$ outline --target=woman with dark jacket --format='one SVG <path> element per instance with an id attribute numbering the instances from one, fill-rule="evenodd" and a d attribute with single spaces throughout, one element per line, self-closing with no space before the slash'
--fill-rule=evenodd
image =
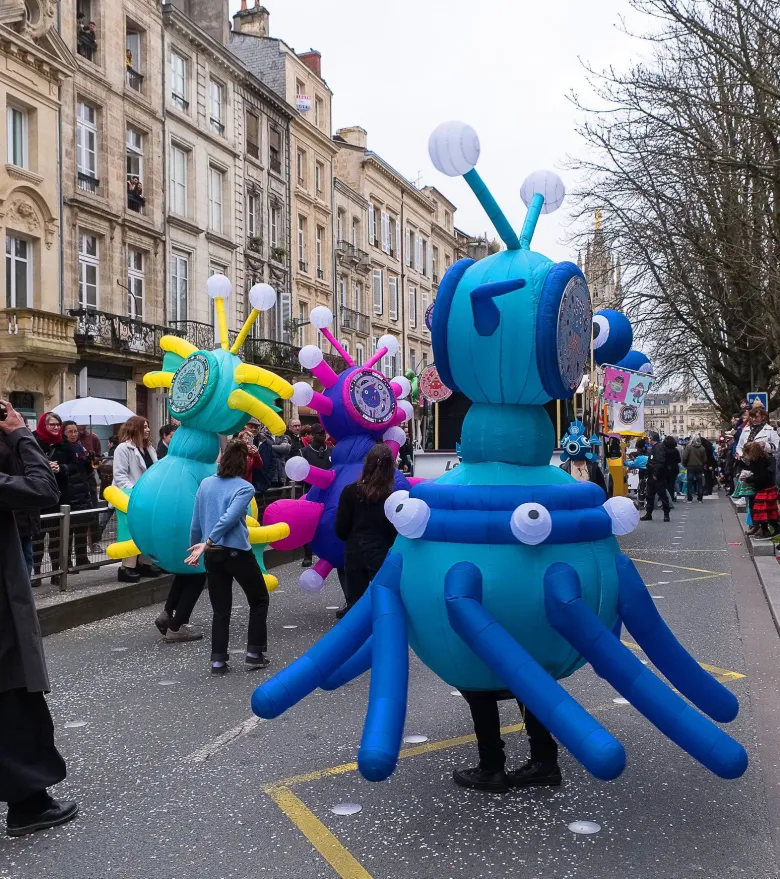
<path id="1" fill-rule="evenodd" d="M 776 478 L 774 459 L 768 452 L 763 442 L 749 442 L 743 446 L 741 464 L 743 468 L 741 479 L 754 489 L 755 495 L 749 498 L 749 506 L 753 522 L 752 528 L 747 532 L 748 536 L 761 540 L 767 540 L 778 534 L 779 525 L 778 492 L 775 482 Z"/>
<path id="2" fill-rule="evenodd" d="M 66 421 L 63 425 L 63 432 L 65 439 L 70 445 L 74 453 L 76 460 L 69 479 L 69 489 L 71 512 L 90 510 L 92 506 L 92 498 L 88 481 L 93 478 L 93 470 L 85 449 L 79 440 L 77 423 L 73 421 Z M 85 567 L 91 564 L 88 554 L 88 530 L 97 523 L 90 514 L 71 517 L 71 542 L 74 550 L 76 567 Z M 70 559 L 70 550 L 67 555 Z"/>
<path id="3" fill-rule="evenodd" d="M 61 418 L 53 412 L 46 412 L 41 417 L 33 434 L 39 446 L 48 460 L 59 490 L 59 499 L 57 504 L 47 507 L 42 513 L 59 513 L 60 506 L 71 504 L 70 487 L 71 476 L 78 470 L 78 463 L 74 451 L 63 435 L 63 427 Z M 56 518 L 42 520 L 41 538 L 34 550 L 34 568 L 36 573 L 40 572 L 46 536 L 49 535 L 48 548 L 53 572 L 60 569 L 61 549 L 59 543 L 60 521 Z M 51 577 L 52 584 L 59 585 L 59 574 Z"/>
<path id="4" fill-rule="evenodd" d="M 670 503 L 672 507 L 676 498 L 676 483 L 678 476 L 681 463 L 681 455 L 678 446 L 677 441 L 674 436 L 669 435 L 664 438 L 664 444 L 666 451 L 666 467 L 667 491 L 669 495 Z"/>
<path id="5" fill-rule="evenodd" d="M 395 466 L 393 456 L 389 448 L 383 443 L 373 447 L 366 457 L 362 473 L 358 481 L 345 487 L 340 496 L 335 525 L 336 536 L 345 542 L 345 564 L 347 609 L 351 608 L 362 596 L 381 567 L 397 535 L 396 529 L 387 518 L 384 511 L 385 500 L 394 492 Z"/>

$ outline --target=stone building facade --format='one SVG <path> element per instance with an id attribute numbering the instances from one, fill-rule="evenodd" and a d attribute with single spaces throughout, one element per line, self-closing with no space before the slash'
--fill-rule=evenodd
<path id="1" fill-rule="evenodd" d="M 334 247 L 335 256 L 336 316 L 339 340 L 358 366 L 370 356 L 371 339 L 374 335 L 368 300 L 370 290 L 371 264 L 368 252 L 368 214 L 369 202 L 362 194 L 334 176 L 334 204 L 335 224 Z"/>
<path id="2" fill-rule="evenodd" d="M 614 257 L 605 240 L 603 229 L 601 210 L 596 210 L 594 217 L 594 227 L 592 237 L 587 241 L 584 259 L 581 253 L 578 257 L 578 265 L 585 275 L 589 285 L 594 312 L 607 308 L 622 310 L 623 301 L 622 278 L 620 259 Z"/>
<path id="3" fill-rule="evenodd" d="M 672 435 L 680 439 L 696 433 L 713 440 L 717 438 L 724 426 L 723 420 L 712 405 L 683 392 L 652 392 L 645 397 L 645 426 L 647 430 L 656 430 L 662 435 Z"/>
<path id="4" fill-rule="evenodd" d="M 53 402 L 59 402 L 68 365 L 76 359 L 72 319 L 62 316 L 60 297 L 60 169 L 58 153 L 51 142 L 59 127 L 62 86 L 75 71 L 76 62 L 56 30 L 56 3 L 52 0 L 4 1 L 0 3 L 0 100 L 5 124 L 0 129 L 0 146 L 6 159 L 0 164 L 0 231 L 6 255 L 0 267 L 0 282 L 4 291 L 0 320 L 0 395 L 8 398 L 30 421 Z"/>

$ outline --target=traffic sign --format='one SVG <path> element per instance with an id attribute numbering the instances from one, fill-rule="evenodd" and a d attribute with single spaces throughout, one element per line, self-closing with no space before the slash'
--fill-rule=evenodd
<path id="1" fill-rule="evenodd" d="M 762 392 L 754 391 L 747 394 L 748 407 L 752 407 L 755 401 L 759 401 L 768 413 L 768 392 Z"/>

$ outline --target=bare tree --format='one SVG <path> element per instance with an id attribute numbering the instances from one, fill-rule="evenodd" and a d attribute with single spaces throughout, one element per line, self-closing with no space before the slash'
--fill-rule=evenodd
<path id="1" fill-rule="evenodd" d="M 645 39 L 651 44 L 651 60 L 625 72 L 588 70 L 600 106 L 586 107 L 573 96 L 585 116 L 579 130 L 587 146 L 586 157 L 573 163 L 583 174 L 584 182 L 576 196 L 577 212 L 583 217 L 601 207 L 605 240 L 621 260 L 626 310 L 631 314 L 662 379 L 677 377 L 694 383 L 725 415 L 733 412 L 750 386 L 772 389 L 776 406 L 780 381 L 780 35 L 780 5 L 757 0 L 632 0 L 633 6 L 654 19 Z"/>

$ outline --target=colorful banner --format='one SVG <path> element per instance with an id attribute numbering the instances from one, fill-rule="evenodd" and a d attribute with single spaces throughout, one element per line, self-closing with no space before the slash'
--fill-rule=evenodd
<path id="1" fill-rule="evenodd" d="M 604 399 L 614 403 L 629 403 L 636 406 L 642 405 L 647 394 L 654 380 L 651 375 L 607 365 L 605 369 L 604 384 Z"/>
<path id="2" fill-rule="evenodd" d="M 296 109 L 300 112 L 307 112 L 311 110 L 312 104 L 312 97 L 307 95 L 299 94 L 296 97 Z"/>
<path id="3" fill-rule="evenodd" d="M 629 432 L 644 433 L 644 404 L 637 405 L 632 403 L 612 403 L 612 432 L 619 433 Z"/>

